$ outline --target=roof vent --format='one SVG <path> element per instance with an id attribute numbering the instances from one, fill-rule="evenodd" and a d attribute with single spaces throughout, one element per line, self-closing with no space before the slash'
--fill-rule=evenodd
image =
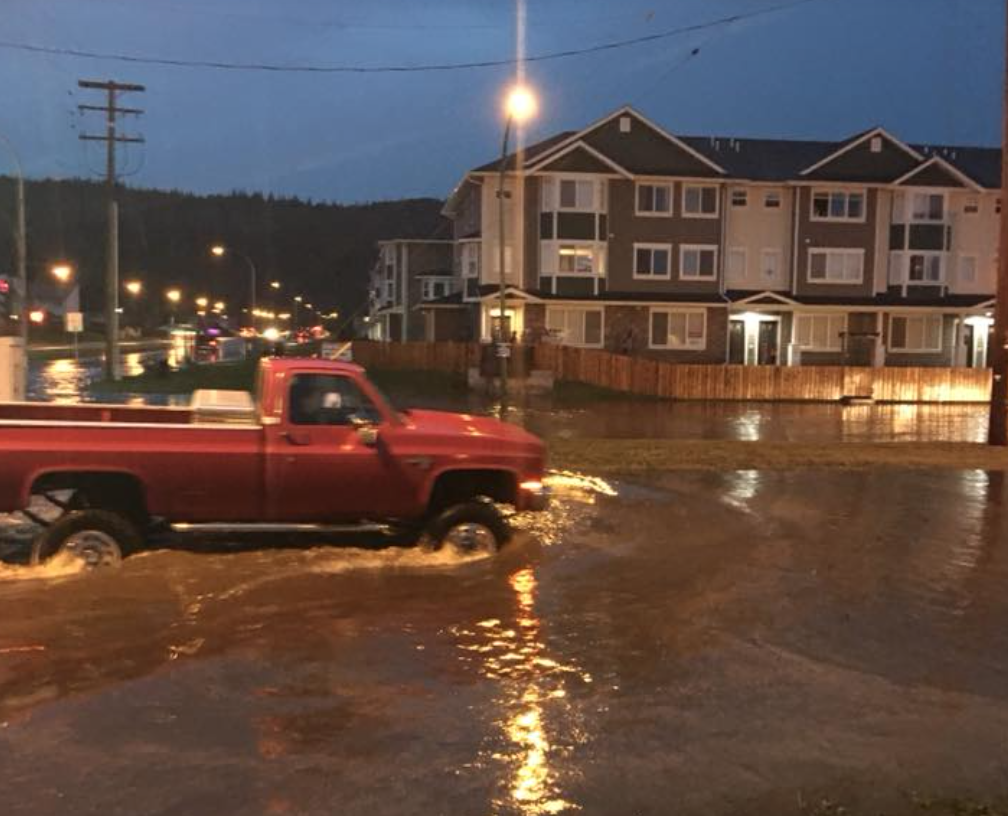
<path id="1" fill-rule="evenodd" d="M 736 140 L 735 143 L 735 152 L 738 153 L 740 152 L 740 144 L 738 140 Z"/>
<path id="2" fill-rule="evenodd" d="M 872 153 L 882 153 L 882 138 L 879 136 L 874 136 L 870 142 L 870 149 Z"/>
<path id="3" fill-rule="evenodd" d="M 619 129 L 621 133 L 629 133 L 631 130 L 631 118 L 628 116 L 621 116 L 619 119 Z"/>

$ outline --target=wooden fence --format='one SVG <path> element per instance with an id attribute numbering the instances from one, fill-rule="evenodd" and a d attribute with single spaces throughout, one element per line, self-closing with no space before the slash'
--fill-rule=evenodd
<path id="1" fill-rule="evenodd" d="M 768 401 L 836 401 L 848 396 L 871 397 L 880 402 L 913 403 L 918 402 L 977 403 L 989 400 L 992 374 L 989 369 L 914 367 L 889 367 L 885 368 L 808 366 L 794 367 L 677 364 L 636 356 L 617 355 L 606 351 L 545 344 L 534 348 L 534 368 L 552 371 L 557 380 L 583 383 L 618 391 L 681 400 Z M 384 343 L 355 341 L 353 345 L 354 360 L 367 367 L 382 369 L 417 369 L 460 373 L 479 365 L 481 351 L 479 343 L 444 342 Z"/>

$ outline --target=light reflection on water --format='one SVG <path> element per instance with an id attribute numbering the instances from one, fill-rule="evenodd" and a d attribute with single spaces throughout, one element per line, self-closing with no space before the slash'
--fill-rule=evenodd
<path id="1" fill-rule="evenodd" d="M 103 357 L 86 356 L 76 360 L 72 358 L 30 359 L 28 374 L 28 399 L 50 401 L 60 403 L 72 403 L 88 401 L 117 402 L 131 404 L 155 403 L 162 404 L 177 402 L 177 398 L 161 395 L 135 395 L 120 393 L 110 395 L 98 394 L 91 390 L 93 385 L 104 378 Z M 127 377 L 136 376 L 143 373 L 146 365 L 166 357 L 166 351 L 136 351 L 123 354 L 121 360 L 122 374 Z M 167 358 L 170 365 L 176 365 L 174 350 L 168 349 Z"/>
<path id="2" fill-rule="evenodd" d="M 593 678 L 572 662 L 563 662 L 550 654 L 535 607 L 537 582 L 533 568 L 526 567 L 512 574 L 508 580 L 516 606 L 513 624 L 493 618 L 480 621 L 472 629 L 458 628 L 454 631 L 465 663 L 470 663 L 484 677 L 500 684 L 501 691 L 496 704 L 504 712 L 498 727 L 505 740 L 505 747 L 490 754 L 492 759 L 507 766 L 508 795 L 495 801 L 495 811 L 502 812 L 518 811 L 525 814 L 551 814 L 580 809 L 580 805 L 566 800 L 551 760 L 562 748 L 557 744 L 562 739 L 568 743 L 584 740 L 578 729 L 554 725 L 556 720 L 570 721 L 572 714 L 568 700 L 568 685 L 572 682 L 590 684 Z"/>

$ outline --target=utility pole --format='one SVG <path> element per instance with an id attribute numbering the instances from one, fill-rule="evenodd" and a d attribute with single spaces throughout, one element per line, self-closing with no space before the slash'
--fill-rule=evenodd
<path id="1" fill-rule="evenodd" d="M 118 301 L 119 297 L 118 264 L 118 216 L 116 150 L 117 143 L 143 143 L 144 137 L 121 135 L 117 132 L 118 116 L 128 114 L 139 115 L 143 113 L 142 109 L 122 107 L 117 106 L 117 95 L 121 93 L 146 91 L 143 85 L 109 81 L 80 80 L 77 85 L 83 89 L 103 91 L 106 95 L 105 105 L 78 105 L 81 111 L 105 112 L 106 133 L 102 135 L 82 134 L 78 137 L 84 141 L 100 141 L 106 144 L 107 239 L 105 285 L 105 320 L 106 324 L 105 367 L 106 378 L 116 380 L 120 378 L 118 331 Z"/>
<path id="2" fill-rule="evenodd" d="M 1001 199 L 1000 229 L 994 328 L 990 350 L 992 370 L 992 384 L 989 417 L 989 432 L 988 441 L 990 445 L 1008 446 L 1008 27 L 1006 27 L 1005 76 L 1003 111 Z"/>

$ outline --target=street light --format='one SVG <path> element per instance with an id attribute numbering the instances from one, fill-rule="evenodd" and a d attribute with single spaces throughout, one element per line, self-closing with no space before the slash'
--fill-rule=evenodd
<path id="1" fill-rule="evenodd" d="M 503 134 L 497 193 L 498 203 L 499 281 L 499 320 L 498 357 L 500 368 L 500 383 L 502 400 L 506 398 L 508 369 L 508 358 L 504 355 L 511 352 L 506 346 L 505 329 L 506 300 L 505 257 L 505 186 L 507 167 L 508 143 L 513 124 L 522 124 L 533 116 L 537 111 L 538 103 L 532 91 L 526 86 L 516 85 L 509 92 L 505 101 L 506 120 Z M 516 188 L 517 193 L 520 170 L 520 157 L 516 156 L 515 164 Z"/>
<path id="2" fill-rule="evenodd" d="M 195 302 L 197 306 L 201 309 L 205 309 L 209 303 L 208 298 L 200 296 L 196 298 Z"/>
<path id="3" fill-rule="evenodd" d="M 59 282 L 64 283 L 69 281 L 73 274 L 73 269 L 69 264 L 62 263 L 56 264 L 51 267 L 51 273 Z"/>
<path id="4" fill-rule="evenodd" d="M 271 281 L 270 286 L 271 288 L 275 290 L 279 290 L 281 287 L 281 283 L 278 281 Z"/>
<path id="5" fill-rule="evenodd" d="M 125 283 L 124 287 L 128 293 L 134 297 L 136 297 L 140 295 L 143 289 L 142 282 L 137 280 L 132 280 Z"/>
<path id="6" fill-rule="evenodd" d="M 226 303 L 222 301 L 218 301 L 213 304 L 214 310 L 218 312 L 223 312 L 225 308 Z"/>
<path id="7" fill-rule="evenodd" d="M 250 303 L 249 314 L 254 315 L 256 311 L 256 269 L 254 264 L 250 258 L 246 255 L 229 248 L 221 244 L 215 244 L 210 249 L 211 254 L 215 257 L 222 258 L 229 252 L 243 259 L 249 267 L 250 275 Z M 253 317 L 251 320 L 253 329 L 255 325 L 255 321 Z"/>
<path id="8" fill-rule="evenodd" d="M 165 293 L 166 298 L 171 305 L 170 325 L 175 326 L 176 308 L 181 299 L 182 295 L 181 291 L 177 288 L 169 288 Z"/>

